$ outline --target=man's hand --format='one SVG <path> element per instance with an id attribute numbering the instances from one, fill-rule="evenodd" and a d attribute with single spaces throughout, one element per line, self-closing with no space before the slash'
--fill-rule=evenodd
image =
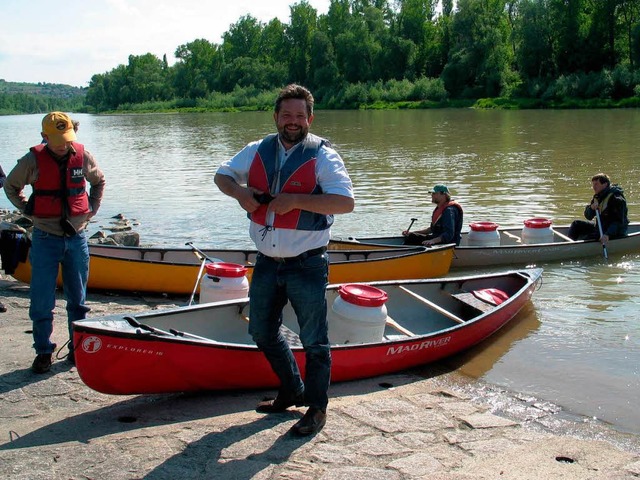
<path id="1" fill-rule="evenodd" d="M 274 213 L 279 215 L 283 215 L 299 207 L 296 205 L 298 194 L 292 194 L 280 193 L 274 197 L 272 201 L 268 204 L 268 211 L 274 212 Z"/>
<path id="2" fill-rule="evenodd" d="M 253 194 L 261 194 L 264 192 L 248 187 L 236 191 L 236 198 L 242 208 L 249 213 L 253 213 L 260 205 L 260 204 Z"/>

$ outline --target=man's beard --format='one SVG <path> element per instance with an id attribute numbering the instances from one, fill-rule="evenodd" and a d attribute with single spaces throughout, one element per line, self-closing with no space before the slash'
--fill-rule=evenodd
<path id="1" fill-rule="evenodd" d="M 300 127 L 300 129 L 296 131 L 292 132 L 287 130 L 286 125 L 278 128 L 279 134 L 282 139 L 288 143 L 292 144 L 296 144 L 300 142 L 307 136 L 309 129 L 305 127 Z"/>

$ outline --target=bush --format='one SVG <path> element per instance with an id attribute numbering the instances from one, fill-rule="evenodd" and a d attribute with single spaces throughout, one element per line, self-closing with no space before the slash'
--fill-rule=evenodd
<path id="1" fill-rule="evenodd" d="M 442 101 L 448 99 L 448 94 L 445 88 L 443 80 L 439 78 L 432 78 L 422 77 L 416 81 L 410 94 L 410 98 L 413 100 L 425 100 Z"/>
<path id="2" fill-rule="evenodd" d="M 338 102 L 342 108 L 357 108 L 369 102 L 368 89 L 364 84 L 360 83 L 348 84 L 341 92 Z"/>
<path id="3" fill-rule="evenodd" d="M 389 102 L 398 102 L 411 99 L 411 93 L 414 85 L 407 79 L 401 80 L 390 80 L 385 83 L 384 87 L 384 91 L 382 95 L 382 99 Z"/>

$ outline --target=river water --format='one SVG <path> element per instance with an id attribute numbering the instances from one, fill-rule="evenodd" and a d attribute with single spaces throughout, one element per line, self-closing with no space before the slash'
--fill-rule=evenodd
<path id="1" fill-rule="evenodd" d="M 427 190 L 435 183 L 446 183 L 465 210 L 465 222 L 488 220 L 504 225 L 521 225 L 525 219 L 541 215 L 563 225 L 580 216 L 591 195 L 590 176 L 603 170 L 624 187 L 632 221 L 639 221 L 640 167 L 640 110 L 548 111 L 481 111 L 455 109 L 426 111 L 318 111 L 311 131 L 330 139 L 345 160 L 353 180 L 357 199 L 354 213 L 337 217 L 332 232 L 336 236 L 398 234 L 416 217 L 415 229 L 428 225 L 432 208 Z M 601 419 L 622 431 L 640 434 L 640 410 L 635 406 L 640 396 L 640 252 L 630 255 L 546 264 L 543 285 L 535 294 L 532 302 L 504 331 L 454 360 L 461 373 L 560 405 L 566 412 Z M 95 155 L 108 179 L 103 205 L 89 233 L 110 226 L 111 217 L 119 213 L 138 221 L 142 244 L 181 246 L 189 240 L 201 247 L 248 247 L 248 221 L 235 201 L 219 193 L 212 180 L 218 165 L 249 142 L 273 131 L 272 116 L 267 112 L 248 113 L 164 114 L 109 116 L 74 115 L 80 121 L 79 140 Z M 0 163 L 7 173 L 28 147 L 39 142 L 41 115 L 0 117 Z M 0 194 L 0 208 L 11 208 L 5 196 Z"/>

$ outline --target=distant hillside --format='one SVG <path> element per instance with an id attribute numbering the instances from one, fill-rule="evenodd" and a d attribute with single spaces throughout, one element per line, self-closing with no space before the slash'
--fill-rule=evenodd
<path id="1" fill-rule="evenodd" d="M 0 78 L 0 94 L 15 95 L 15 94 L 38 95 L 55 98 L 68 99 L 75 99 L 86 96 L 87 88 L 74 87 L 69 85 L 46 83 L 36 83 L 8 82 Z"/>

